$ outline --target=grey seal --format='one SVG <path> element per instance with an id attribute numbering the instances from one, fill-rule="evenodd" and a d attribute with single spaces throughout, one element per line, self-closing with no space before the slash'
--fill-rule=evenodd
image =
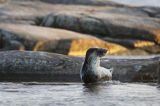
<path id="1" fill-rule="evenodd" d="M 102 48 L 91 48 L 87 50 L 84 62 L 80 71 L 80 76 L 81 80 L 85 83 L 93 83 L 101 81 L 111 80 L 112 78 L 112 73 L 113 69 L 107 69 L 103 67 L 100 66 L 100 58 L 104 56 L 105 56 L 105 55 L 107 52 L 107 50 Z"/>

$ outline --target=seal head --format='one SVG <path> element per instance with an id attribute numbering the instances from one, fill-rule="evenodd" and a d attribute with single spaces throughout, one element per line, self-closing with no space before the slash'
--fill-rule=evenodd
<path id="1" fill-rule="evenodd" d="M 91 55 L 95 53 L 95 57 L 102 57 L 106 55 L 107 51 L 106 49 L 100 48 L 91 48 L 87 50 L 86 55 L 86 59 L 90 58 Z"/>

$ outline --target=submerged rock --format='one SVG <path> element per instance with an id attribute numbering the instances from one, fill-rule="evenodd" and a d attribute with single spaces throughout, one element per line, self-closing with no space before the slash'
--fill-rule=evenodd
<path id="1" fill-rule="evenodd" d="M 79 72 L 84 58 L 70 57 L 58 54 L 42 52 L 21 51 L 7 51 L 5 52 L 0 52 L 0 81 L 64 81 L 69 81 L 71 82 L 80 81 Z M 155 56 L 138 56 L 126 57 L 108 56 L 102 59 L 101 63 L 103 67 L 109 68 L 113 67 L 114 69 L 113 76 L 113 80 L 118 80 L 124 82 L 156 82 L 158 78 L 158 74 L 157 74 L 160 69 L 159 65 L 160 57 L 159 55 Z"/>

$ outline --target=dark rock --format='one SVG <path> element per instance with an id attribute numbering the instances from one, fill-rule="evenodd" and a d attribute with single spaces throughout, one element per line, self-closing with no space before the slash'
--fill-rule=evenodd
<path id="1" fill-rule="evenodd" d="M 125 38 L 136 39 L 147 40 L 159 43 L 160 39 L 158 32 L 156 32 L 160 27 L 160 20 L 147 17 L 138 17 L 126 15 L 122 15 L 110 13 L 104 13 L 80 14 L 74 13 L 76 14 L 70 13 L 66 13 L 60 12 L 62 13 L 57 13 L 51 14 L 44 18 L 43 23 L 42 21 L 42 26 L 53 27 L 61 28 L 75 31 L 79 32 L 92 34 L 99 37 L 105 37 L 109 36 L 115 38 Z"/>
<path id="2" fill-rule="evenodd" d="M 3 47 L 3 39 L 0 35 L 0 49 L 4 48 Z"/>
<path id="3" fill-rule="evenodd" d="M 158 82 L 160 85 L 160 69 L 159 67 L 158 74 Z M 160 67 L 160 63 L 159 61 L 159 65 Z"/>
<path id="4" fill-rule="evenodd" d="M 51 54 L 43 52 L 26 52 L 12 51 L 10 52 L 0 52 L 0 59 L 1 57 L 0 64 L 0 81 L 73 81 L 79 81 L 79 73 L 76 72 L 80 69 L 80 66 L 81 62 L 73 58 L 57 54 Z"/>
<path id="5" fill-rule="evenodd" d="M 131 39 L 127 39 L 123 38 L 125 39 L 122 39 L 118 38 L 120 39 L 116 38 L 112 38 L 106 37 L 102 39 L 104 40 L 115 43 L 122 45 L 129 48 L 141 48 L 146 47 L 153 46 L 156 44 L 153 42 L 141 40 Z"/>
<path id="6" fill-rule="evenodd" d="M 16 51 L 11 51 L 9 52 L 0 52 L 0 81 L 68 81 L 72 82 L 76 81 L 80 81 L 79 72 L 80 69 L 83 61 L 83 58 L 70 57 L 58 54 L 54 54 L 43 52 L 36 52 L 22 51 L 24 52 Z M 159 55 L 155 56 L 143 56 L 135 57 L 137 56 L 128 57 L 124 57 L 108 56 L 104 58 L 103 58 L 101 62 L 103 67 L 109 68 L 113 67 L 114 69 L 113 76 L 113 80 L 118 80 L 124 82 L 156 82 L 158 78 L 158 74 L 157 73 L 160 69 L 159 65 L 160 57 Z"/>
<path id="7" fill-rule="evenodd" d="M 157 19 L 160 14 L 160 7 L 139 7 L 139 9 L 143 12 L 147 13 L 150 17 L 157 17 Z"/>
<path id="8" fill-rule="evenodd" d="M 157 75 L 158 70 L 160 70 L 159 63 L 160 59 L 159 56 L 133 56 L 129 57 L 123 56 L 124 57 L 120 56 L 122 57 L 109 57 L 103 61 L 102 62 L 102 66 L 107 67 L 114 67 L 113 78 L 115 80 L 119 80 L 125 82 L 131 82 L 135 81 L 146 82 L 157 82 L 158 74 Z M 110 61 L 105 61 L 108 60 Z"/>
<path id="9" fill-rule="evenodd" d="M 116 3 L 112 1 L 98 0 L 41 0 L 41 1 L 54 4 L 65 4 L 69 5 L 67 4 L 76 5 L 88 5 L 103 6 L 112 6 L 121 7 L 125 5 L 117 3 Z"/>
<path id="10" fill-rule="evenodd" d="M 105 9 L 96 11 L 97 12 L 108 13 L 115 14 L 124 15 L 128 15 L 140 17 L 150 17 L 150 16 L 147 12 L 143 11 L 142 7 L 130 7 L 126 6 L 122 7 L 117 7 L 115 6 L 109 9 Z"/>

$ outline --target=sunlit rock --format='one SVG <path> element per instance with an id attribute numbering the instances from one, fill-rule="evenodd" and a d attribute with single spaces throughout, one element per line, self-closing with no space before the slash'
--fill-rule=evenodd
<path id="1" fill-rule="evenodd" d="M 72 40 L 70 49 L 69 50 L 69 54 L 67 55 L 78 56 L 85 56 L 87 50 L 90 48 L 96 47 L 105 48 L 108 50 L 108 54 L 112 54 L 116 53 L 118 54 L 119 52 L 123 52 L 127 51 L 127 49 L 119 45 L 118 45 L 111 43 L 106 42 L 99 39 L 76 39 Z"/>
<path id="2" fill-rule="evenodd" d="M 1 34 L 3 38 L 7 39 L 7 41 L 15 40 L 18 42 L 22 43 L 26 49 L 26 50 L 43 51 L 53 52 L 58 53 L 75 56 L 84 56 L 87 49 L 91 47 L 99 47 L 108 49 L 110 54 L 126 51 L 127 51 L 127 48 L 124 47 L 117 44 L 115 44 L 107 42 L 104 41 L 86 34 L 82 34 L 74 32 L 61 29 L 50 28 L 46 28 L 34 26 L 25 25 L 11 24 L 0 24 Z"/>

